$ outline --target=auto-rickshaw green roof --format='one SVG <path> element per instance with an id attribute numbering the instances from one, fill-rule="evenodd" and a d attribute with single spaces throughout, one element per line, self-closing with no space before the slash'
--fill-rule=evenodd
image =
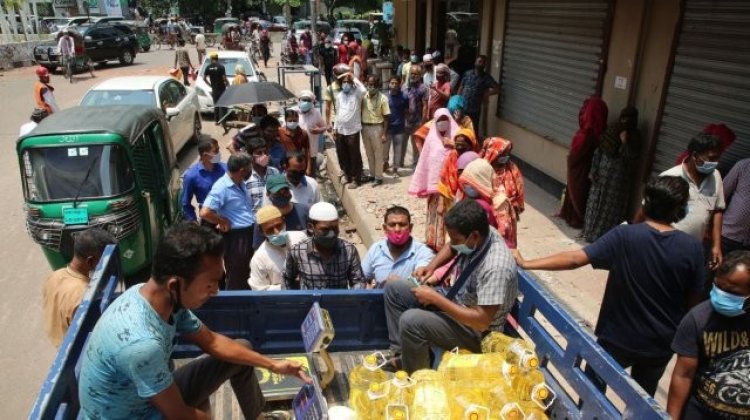
<path id="1" fill-rule="evenodd" d="M 111 106 L 84 107 L 80 106 L 65 109 L 54 113 L 43 120 L 27 135 L 18 139 L 19 143 L 27 138 L 45 136 L 81 134 L 106 133 L 118 134 L 129 142 L 134 140 L 151 123 L 155 120 L 164 119 L 163 112 L 154 107 L 142 105 L 115 105 Z"/>

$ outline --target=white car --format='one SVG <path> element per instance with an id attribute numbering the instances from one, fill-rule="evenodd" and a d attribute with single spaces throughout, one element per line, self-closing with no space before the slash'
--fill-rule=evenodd
<path id="1" fill-rule="evenodd" d="M 173 78 L 164 76 L 129 76 L 108 79 L 89 90 L 80 102 L 80 106 L 133 105 L 139 104 L 156 107 L 164 111 L 168 121 L 174 149 L 178 153 L 190 140 L 197 140 L 201 134 L 202 125 L 199 112 L 200 106 L 197 95 L 194 89 L 187 87 Z"/>
<path id="2" fill-rule="evenodd" d="M 260 81 L 266 80 L 265 75 L 257 70 L 245 51 L 218 51 L 218 60 L 225 68 L 227 78 L 231 84 L 235 74 L 235 68 L 237 64 L 242 64 L 249 82 Z M 211 94 L 212 90 L 210 86 L 205 82 L 204 77 L 206 68 L 210 65 L 210 58 L 206 57 L 201 65 L 195 85 L 200 105 L 200 111 L 205 113 L 213 111 L 214 105 Z"/>

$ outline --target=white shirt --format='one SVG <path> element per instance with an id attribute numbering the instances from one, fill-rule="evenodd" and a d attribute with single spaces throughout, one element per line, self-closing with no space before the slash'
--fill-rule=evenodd
<path id="1" fill-rule="evenodd" d="M 289 249 L 307 238 L 306 233 L 301 231 L 288 231 L 289 241 L 285 247 L 279 247 L 269 244 L 266 239 L 255 252 L 250 263 L 250 276 L 248 280 L 248 284 L 253 291 L 264 290 L 282 290 L 284 286 L 282 275 L 284 268 L 285 260 Z"/>
<path id="2" fill-rule="evenodd" d="M 58 42 L 58 50 L 62 56 L 75 56 L 75 48 L 73 38 L 69 36 L 68 37 L 62 36 Z"/>
<path id="3" fill-rule="evenodd" d="M 335 93 L 336 108 L 336 113 L 335 128 L 339 134 L 346 135 L 351 135 L 360 132 L 362 128 L 361 119 L 361 106 L 362 98 L 366 92 L 366 88 L 359 80 L 355 79 L 353 89 L 347 94 L 342 91 Z"/>
<path id="4" fill-rule="evenodd" d="M 24 136 L 30 132 L 38 125 L 37 123 L 33 121 L 29 121 L 21 126 L 19 132 L 19 138 Z"/>
<path id="5" fill-rule="evenodd" d="M 715 170 L 704 178 L 700 185 L 696 184 L 687 173 L 682 163 L 661 173 L 660 176 L 676 176 L 681 177 L 687 181 L 689 186 L 689 197 L 686 216 L 678 222 L 673 224 L 674 228 L 689 234 L 700 241 L 703 240 L 706 229 L 715 210 L 723 210 L 725 207 L 725 203 L 722 180 L 719 172 Z"/>
<path id="6" fill-rule="evenodd" d="M 302 181 L 296 186 L 290 183 L 290 191 L 292 195 L 292 202 L 304 204 L 311 206 L 321 200 L 318 184 L 316 180 L 310 177 L 305 175 Z"/>
<path id="7" fill-rule="evenodd" d="M 198 50 L 205 50 L 206 48 L 206 44 L 205 37 L 202 33 L 198 33 L 195 37 L 195 42 L 197 51 Z M 201 64 L 203 63 L 198 63 Z"/>
<path id="8" fill-rule="evenodd" d="M 315 129 L 325 128 L 326 124 L 319 110 L 314 107 L 309 111 L 305 113 L 299 111 L 298 107 L 294 107 L 298 109 L 299 121 L 299 125 L 303 130 L 307 131 L 310 141 L 310 155 L 314 157 L 319 152 L 319 143 L 318 139 L 320 135 L 311 133 L 310 130 Z"/>

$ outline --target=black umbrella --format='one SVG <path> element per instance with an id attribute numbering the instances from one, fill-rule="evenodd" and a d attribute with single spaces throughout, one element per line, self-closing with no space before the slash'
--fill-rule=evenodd
<path id="1" fill-rule="evenodd" d="M 237 105 L 248 105 L 263 104 L 271 102 L 282 102 L 296 97 L 292 92 L 275 82 L 250 82 L 238 85 L 229 86 L 214 106 L 221 107 L 231 107 Z"/>

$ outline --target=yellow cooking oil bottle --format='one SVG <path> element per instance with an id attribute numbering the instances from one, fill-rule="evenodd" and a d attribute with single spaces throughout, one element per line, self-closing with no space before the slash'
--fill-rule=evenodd
<path id="1" fill-rule="evenodd" d="M 386 408 L 386 413 L 385 420 L 410 420 L 409 413 L 409 406 L 404 405 L 400 404 L 389 404 Z"/>
<path id="2" fill-rule="evenodd" d="M 451 400 L 451 418 L 454 420 L 489 420 L 490 410 L 488 404 L 488 395 L 485 388 L 473 387 L 468 383 L 464 382 L 458 382 L 452 387 Z"/>
<path id="3" fill-rule="evenodd" d="M 476 386 L 491 386 L 493 383 L 502 379 L 509 381 L 520 372 L 520 367 L 507 361 L 506 353 L 460 354 L 453 352 L 447 352 L 443 357 L 442 361 L 438 369 L 442 373 L 444 378 L 449 381 L 467 381 Z"/>
<path id="4" fill-rule="evenodd" d="M 411 420 L 443 420 L 450 419 L 451 415 L 450 404 L 450 397 L 446 385 L 439 372 L 427 369 L 422 369 L 412 373 L 412 378 L 415 382 L 414 389 L 414 398 L 409 411 L 409 416 Z"/>
<path id="5" fill-rule="evenodd" d="M 358 420 L 383 420 L 386 415 L 386 408 L 388 404 L 389 390 L 390 386 L 389 382 L 383 382 L 381 383 L 371 383 L 367 392 L 368 407 L 367 408 L 366 415 L 362 415 L 358 413 Z"/>
<path id="6" fill-rule="evenodd" d="M 374 353 L 368 355 L 363 358 L 363 363 L 352 369 L 349 375 L 349 406 L 356 409 L 357 404 L 360 402 L 360 399 L 367 399 L 367 393 L 371 383 L 382 383 L 388 381 L 388 374 L 381 369 L 385 362 L 379 363 L 379 353 Z M 383 356 L 382 360 L 386 360 Z"/>
<path id="7" fill-rule="evenodd" d="M 530 403 L 522 403 L 520 404 L 525 414 L 525 420 L 550 420 L 546 413 L 545 410 L 537 406 L 536 403 Z"/>
<path id="8" fill-rule="evenodd" d="M 390 383 L 390 388 L 388 400 L 388 405 L 386 409 L 386 419 L 396 420 L 407 420 L 409 416 L 409 408 L 413 402 L 415 381 L 408 375 L 406 371 L 397 371 Z"/>
<path id="9" fill-rule="evenodd" d="M 510 382 L 504 378 L 492 384 L 488 394 L 488 402 L 490 410 L 490 420 L 518 420 L 526 418 L 524 412 L 519 402 L 518 396 L 512 387 Z"/>
<path id="10" fill-rule="evenodd" d="M 554 401 L 556 396 L 550 387 L 546 385 L 543 373 L 539 369 L 534 369 L 523 373 L 517 376 L 511 381 L 511 385 L 520 402 L 525 403 L 532 402 L 545 411 Z"/>
<path id="11" fill-rule="evenodd" d="M 527 369 L 536 369 L 539 365 L 539 360 L 536 354 L 534 345 L 524 339 L 511 337 L 499 332 L 491 332 L 481 341 L 482 353 L 502 353 L 506 355 L 506 361 L 511 364 Z"/>

